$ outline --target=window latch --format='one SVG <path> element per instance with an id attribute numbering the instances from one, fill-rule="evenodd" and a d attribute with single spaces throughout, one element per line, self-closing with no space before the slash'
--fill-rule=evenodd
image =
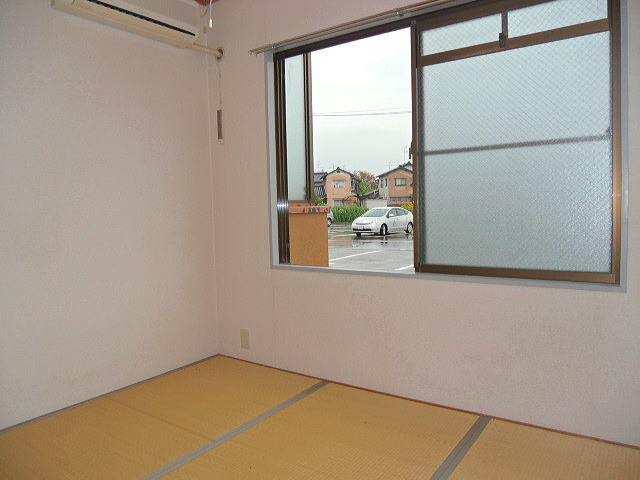
<path id="1" fill-rule="evenodd" d="M 499 44 L 500 48 L 506 48 L 507 44 L 507 37 L 504 33 L 500 33 L 499 36 Z"/>

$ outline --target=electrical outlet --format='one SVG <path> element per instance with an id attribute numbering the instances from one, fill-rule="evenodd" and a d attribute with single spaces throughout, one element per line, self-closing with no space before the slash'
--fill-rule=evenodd
<path id="1" fill-rule="evenodd" d="M 240 332 L 240 340 L 241 348 L 246 349 L 250 349 L 249 330 L 247 329 L 241 329 Z"/>

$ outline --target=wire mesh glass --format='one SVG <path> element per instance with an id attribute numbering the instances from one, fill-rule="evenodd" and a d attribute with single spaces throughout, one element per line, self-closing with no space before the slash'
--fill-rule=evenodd
<path id="1" fill-rule="evenodd" d="M 502 30 L 502 22 L 501 15 L 497 14 L 436 28 L 431 29 L 421 32 L 421 55 L 428 55 L 441 52 L 499 40 L 499 35 Z"/>
<path id="2" fill-rule="evenodd" d="M 557 0 L 511 11 L 508 13 L 509 27 L 509 38 L 563 27 L 607 18 L 607 0 Z"/>
<path id="3" fill-rule="evenodd" d="M 306 191 L 307 175 L 305 124 L 306 123 L 304 85 L 305 81 L 304 60 L 303 54 L 285 59 L 285 99 L 286 133 L 288 191 L 288 199 L 292 201 L 302 201 L 307 199 Z"/>
<path id="4" fill-rule="evenodd" d="M 593 272 L 609 272 L 611 268 L 612 218 L 612 162 L 609 33 L 606 32 L 419 68 L 419 92 L 422 174 L 422 263 L 444 265 Z"/>

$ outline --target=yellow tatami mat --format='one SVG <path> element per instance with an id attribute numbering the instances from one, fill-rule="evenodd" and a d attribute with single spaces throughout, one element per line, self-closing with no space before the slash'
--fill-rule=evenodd
<path id="1" fill-rule="evenodd" d="M 318 382 L 318 380 L 225 357 L 218 356 L 211 359 L 151 380 L 111 395 L 109 398 L 199 435 L 214 439 L 224 434 L 294 396 Z"/>
<path id="2" fill-rule="evenodd" d="M 199 363 L 13 429 L 0 433 L 0 479 L 83 479 L 138 479 L 172 462 L 314 385 L 318 380 L 224 357 L 216 357 Z"/>
<path id="3" fill-rule="evenodd" d="M 452 475 L 451 480 L 475 480 L 480 479 L 503 480 L 523 479 L 550 480 L 601 480 L 605 479 L 626 480 L 640 480 L 640 450 L 554 432 L 497 420 L 492 420 Z"/>
<path id="4" fill-rule="evenodd" d="M 330 383 L 311 395 L 168 475 L 168 479 L 248 479 L 279 480 L 346 479 L 350 480 L 401 479 L 428 479 L 449 454 L 475 421 L 477 416 L 400 399 Z"/>
<path id="5" fill-rule="evenodd" d="M 186 480 L 429 480 L 435 473 L 439 480 L 541 480 L 640 479 L 640 450 L 496 420 L 488 422 L 474 415 L 331 383 L 219 356 L 0 433 L 0 480 L 127 480 Z"/>
<path id="6" fill-rule="evenodd" d="M 93 480 L 138 479 L 202 445 L 206 440 L 201 437 L 105 398 L 100 399 L 72 408 L 0 434 L 0 480 L 40 479 L 45 480 Z"/>

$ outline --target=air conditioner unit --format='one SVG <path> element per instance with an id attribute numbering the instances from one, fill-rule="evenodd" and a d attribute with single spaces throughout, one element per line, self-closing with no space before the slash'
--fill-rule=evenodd
<path id="1" fill-rule="evenodd" d="M 219 58 L 222 52 L 218 49 L 210 49 L 199 44 L 200 30 L 198 26 L 200 17 L 200 7 L 194 2 L 188 2 L 181 0 L 52 0 L 53 8 L 132 32 L 183 48 L 193 48 L 206 51 Z"/>

